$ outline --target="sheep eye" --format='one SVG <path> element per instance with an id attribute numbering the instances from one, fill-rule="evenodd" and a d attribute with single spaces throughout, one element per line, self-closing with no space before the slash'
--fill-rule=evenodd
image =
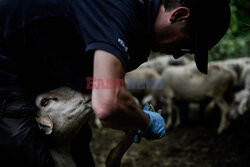
<path id="1" fill-rule="evenodd" d="M 45 106 L 49 103 L 49 99 L 47 98 L 45 98 L 41 100 L 40 105 L 44 107 Z"/>
<path id="2" fill-rule="evenodd" d="M 43 98 L 41 101 L 40 105 L 44 107 L 48 105 L 51 99 L 52 100 L 56 101 L 59 99 L 55 97 L 53 98 Z"/>

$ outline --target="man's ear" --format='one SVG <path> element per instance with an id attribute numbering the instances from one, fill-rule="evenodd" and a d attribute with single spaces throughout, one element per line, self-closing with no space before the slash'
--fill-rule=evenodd
<path id="1" fill-rule="evenodd" d="M 170 21 L 173 23 L 177 21 L 185 20 L 189 18 L 190 14 L 190 12 L 189 8 L 185 7 L 179 7 L 175 8 L 174 10 L 172 10 L 170 18 Z"/>

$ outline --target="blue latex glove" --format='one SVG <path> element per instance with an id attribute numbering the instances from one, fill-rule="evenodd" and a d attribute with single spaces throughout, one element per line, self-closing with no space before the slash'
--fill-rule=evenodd
<path id="1" fill-rule="evenodd" d="M 165 121 L 161 115 L 155 112 L 150 111 L 150 106 L 147 102 L 147 105 L 146 103 L 143 109 L 143 113 L 144 112 L 149 116 L 150 120 L 149 124 L 148 125 L 145 129 L 141 130 L 138 130 L 138 134 L 134 137 L 134 142 L 136 143 L 140 142 L 141 137 L 145 137 L 147 139 L 151 140 L 158 139 L 162 138 L 165 134 L 166 130 L 165 129 Z"/>

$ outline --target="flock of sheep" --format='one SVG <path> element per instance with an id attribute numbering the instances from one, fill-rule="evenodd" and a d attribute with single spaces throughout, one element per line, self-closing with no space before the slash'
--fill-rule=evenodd
<path id="1" fill-rule="evenodd" d="M 180 114 L 180 107 L 176 104 L 193 102 L 200 103 L 206 101 L 206 106 L 203 110 L 208 110 L 215 105 L 218 105 L 221 111 L 221 120 L 217 130 L 218 133 L 222 133 L 230 124 L 230 120 L 235 119 L 240 115 L 242 115 L 247 111 L 250 104 L 250 58 L 242 58 L 230 60 L 210 62 L 207 76 L 197 71 L 195 63 L 185 58 L 175 61 L 169 56 L 161 56 L 150 60 L 139 67 L 137 69 L 126 74 L 126 78 L 136 78 L 136 81 L 149 81 L 155 79 L 160 79 L 163 86 L 156 90 L 153 84 L 160 84 L 156 82 L 151 82 L 151 87 L 146 87 L 146 89 L 128 89 L 138 102 L 142 105 L 148 102 L 154 105 L 163 116 L 167 115 L 166 120 L 166 129 L 173 125 L 177 126 L 181 123 Z M 50 152 L 56 163 L 56 166 L 61 167 L 76 166 L 70 153 L 70 143 L 71 139 L 88 119 L 93 111 L 91 105 L 90 95 L 81 93 L 67 87 L 62 87 L 39 95 L 36 100 L 36 104 L 39 109 L 37 120 L 47 135 L 51 135 L 51 143 Z M 133 142 L 135 132 L 131 131 L 121 141 L 110 153 L 106 163 L 107 167 L 116 167 L 120 166 L 121 159 L 123 155 Z M 173 115 L 177 115 L 174 123 Z"/>
<path id="2" fill-rule="evenodd" d="M 126 77 L 136 77 L 138 82 L 142 78 L 152 79 L 153 78 L 158 78 L 162 79 L 163 85 L 161 89 L 148 89 L 144 90 L 138 89 L 128 89 L 134 96 L 138 98 L 142 105 L 147 102 L 151 102 L 155 106 L 160 109 L 163 116 L 167 115 L 166 120 L 166 129 L 173 125 L 176 126 L 180 125 L 181 121 L 180 116 L 180 106 L 177 104 L 186 104 L 191 103 L 206 104 L 205 106 L 201 104 L 201 110 L 209 111 L 216 105 L 221 109 L 221 119 L 217 131 L 218 133 L 222 133 L 229 125 L 231 120 L 236 119 L 239 115 L 243 115 L 248 110 L 250 103 L 250 58 L 246 57 L 221 61 L 217 61 L 209 62 L 208 71 L 207 76 L 198 71 L 194 62 L 184 57 L 179 60 L 175 60 L 170 56 L 165 55 L 154 58 L 143 64 L 135 70 L 126 74 Z M 175 114 L 176 118 L 175 123 L 173 118 Z"/>

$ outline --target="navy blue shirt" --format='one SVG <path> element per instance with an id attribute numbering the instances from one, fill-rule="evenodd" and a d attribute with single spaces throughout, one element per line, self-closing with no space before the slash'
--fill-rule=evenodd
<path id="1" fill-rule="evenodd" d="M 150 50 L 150 41 L 153 30 L 153 25 L 162 0 L 62 0 L 0 0 L 0 85 L 9 84 L 15 82 L 29 88 L 37 84 L 44 85 L 52 85 L 57 86 L 66 85 L 77 88 L 84 87 L 85 77 L 92 75 L 92 57 L 94 50 L 101 49 L 109 52 L 118 58 L 123 64 L 125 71 L 129 71 L 134 69 L 147 60 Z"/>

